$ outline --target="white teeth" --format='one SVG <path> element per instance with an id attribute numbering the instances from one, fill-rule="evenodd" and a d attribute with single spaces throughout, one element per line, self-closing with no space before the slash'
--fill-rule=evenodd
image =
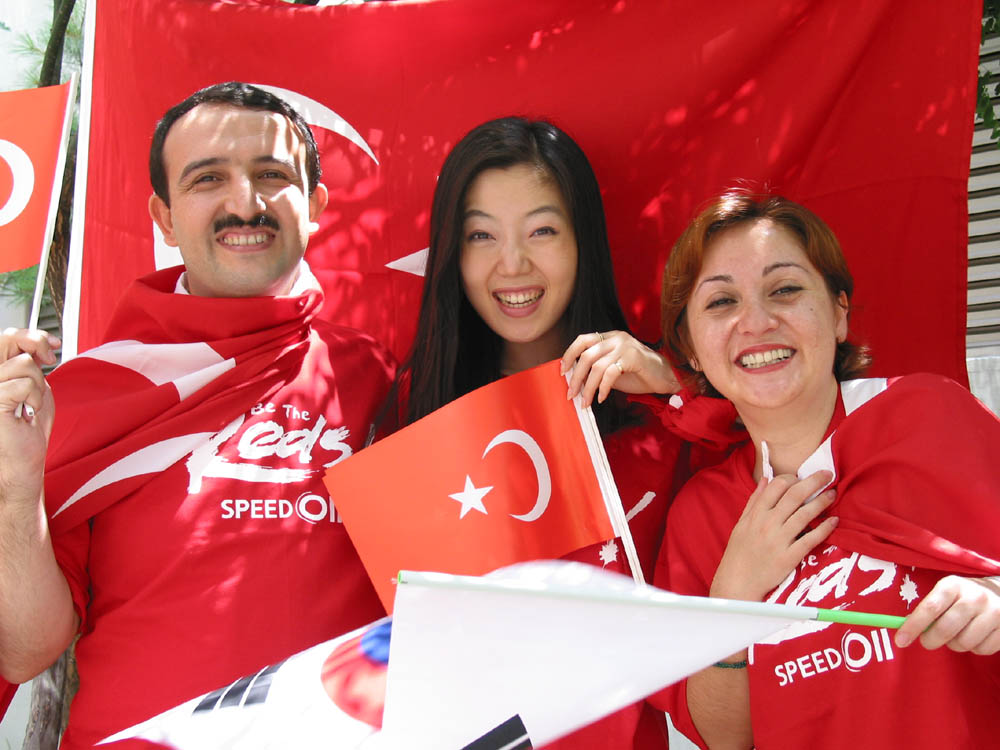
<path id="1" fill-rule="evenodd" d="M 543 296 L 543 291 L 539 290 L 531 292 L 524 292 L 506 293 L 494 292 L 494 296 L 503 304 L 512 307 L 524 307 L 534 303 Z"/>
<path id="2" fill-rule="evenodd" d="M 757 368 L 790 358 L 793 351 L 789 348 L 778 348 L 772 350 L 745 355 L 740 358 L 740 363 L 744 368 L 751 369 Z"/>
<path id="3" fill-rule="evenodd" d="M 268 235 L 263 233 L 248 235 L 237 234 L 224 236 L 221 240 L 222 243 L 233 246 L 245 246 L 262 244 L 268 239 Z"/>

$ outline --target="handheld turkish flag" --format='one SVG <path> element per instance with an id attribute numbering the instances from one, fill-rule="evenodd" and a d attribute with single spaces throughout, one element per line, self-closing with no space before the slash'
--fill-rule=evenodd
<path id="1" fill-rule="evenodd" d="M 330 469 L 324 478 L 330 495 L 387 610 L 392 611 L 395 577 L 401 568 L 478 575 L 515 562 L 558 557 L 591 544 L 621 535 L 633 571 L 639 570 L 621 504 L 592 415 L 566 396 L 566 381 L 558 374 L 558 362 L 551 362 L 485 386 L 453 402 Z"/>
<path id="2" fill-rule="evenodd" d="M 7 272 L 39 264 L 51 236 L 58 202 L 69 122 L 71 83 L 61 85 L 0 93 L 0 249 L 0 272 Z"/>

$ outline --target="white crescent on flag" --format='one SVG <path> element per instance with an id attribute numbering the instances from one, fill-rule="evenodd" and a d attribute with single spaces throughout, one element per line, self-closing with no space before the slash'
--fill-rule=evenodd
<path id="1" fill-rule="evenodd" d="M 536 521 L 546 510 L 551 497 L 551 475 L 543 452 L 538 444 L 532 437 L 522 430 L 506 430 L 493 438 L 483 453 L 483 459 L 496 446 L 505 443 L 512 443 L 522 448 L 531 460 L 538 480 L 538 493 L 535 504 L 528 512 L 520 515 L 516 514 L 510 514 L 513 518 L 526 522 Z"/>
<path id="2" fill-rule="evenodd" d="M 360 148 L 378 165 L 378 160 L 369 146 L 353 126 L 338 114 L 321 103 L 301 93 L 287 89 L 258 83 L 251 83 L 255 87 L 268 91 L 286 101 L 299 112 L 309 125 L 318 126 L 336 133 L 349 140 Z"/>
<path id="3" fill-rule="evenodd" d="M 5 204 L 0 207 L 0 227 L 8 224 L 18 217 L 28 204 L 34 188 L 34 169 L 30 158 L 26 152 L 11 141 L 5 140 L 0 140 L 0 159 L 5 160 L 11 169 L 13 181 L 11 193 Z"/>
<path id="4" fill-rule="evenodd" d="M 367 143 L 360 135 L 354 127 L 338 114 L 324 105 L 300 93 L 279 87 L 260 84 L 253 84 L 282 98 L 300 112 L 309 125 L 322 127 L 343 136 L 363 150 L 377 165 L 381 164 Z M 424 248 L 384 264 L 388 268 L 424 277 L 428 249 Z"/>

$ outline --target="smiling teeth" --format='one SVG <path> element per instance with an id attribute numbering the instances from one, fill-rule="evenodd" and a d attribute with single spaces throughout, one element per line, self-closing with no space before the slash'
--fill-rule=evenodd
<path id="1" fill-rule="evenodd" d="M 239 246 L 256 245 L 264 243 L 267 239 L 269 235 L 261 233 L 250 235 L 227 235 L 220 240 L 224 244 L 235 246 Z"/>
<path id="2" fill-rule="evenodd" d="M 753 369 L 761 367 L 790 358 L 792 355 L 792 350 L 788 348 L 779 348 L 773 350 L 745 355 L 740 358 L 740 363 L 744 368 Z"/>
<path id="3" fill-rule="evenodd" d="M 541 290 L 531 292 L 504 293 L 494 292 L 495 298 L 505 305 L 512 307 L 526 307 L 540 299 L 543 294 Z"/>

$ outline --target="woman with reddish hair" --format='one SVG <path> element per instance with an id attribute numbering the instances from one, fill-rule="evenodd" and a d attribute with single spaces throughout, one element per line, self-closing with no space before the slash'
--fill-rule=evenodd
<path id="1" fill-rule="evenodd" d="M 658 699 L 685 733 L 708 748 L 975 748 L 995 745 L 1000 727 L 1000 506 L 998 502 L 1000 422 L 962 387 L 943 377 L 924 374 L 891 379 L 856 380 L 869 361 L 866 351 L 850 341 L 848 325 L 853 282 L 835 235 L 814 213 L 788 199 L 732 191 L 711 202 L 678 239 L 663 275 L 662 324 L 670 360 L 692 390 L 716 400 L 750 436 L 721 465 L 697 473 L 680 491 L 671 509 L 655 582 L 678 593 L 888 613 L 907 618 L 897 632 L 820 622 L 799 624 L 701 671 Z"/>

